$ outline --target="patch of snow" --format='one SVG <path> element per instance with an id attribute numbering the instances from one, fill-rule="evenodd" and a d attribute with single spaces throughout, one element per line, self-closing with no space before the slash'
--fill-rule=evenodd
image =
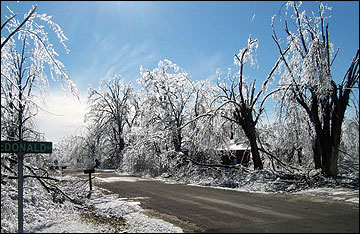
<path id="1" fill-rule="evenodd" d="M 90 204 L 95 204 L 94 206 L 97 211 L 97 213 L 103 216 L 118 217 L 124 217 L 130 226 L 124 231 L 134 233 L 132 232 L 151 233 L 155 233 L 159 232 L 164 233 L 181 233 L 183 232 L 181 228 L 177 227 L 172 224 L 159 219 L 151 218 L 143 214 L 142 213 L 143 209 L 139 206 L 141 202 L 127 201 L 120 199 L 115 195 L 108 195 L 104 196 L 103 192 L 98 191 L 109 191 L 104 189 L 97 189 L 99 190 L 90 196 L 94 197 L 89 200 Z"/>
<path id="2" fill-rule="evenodd" d="M 143 214 L 139 213 L 133 213 L 135 214 L 130 214 L 126 216 L 130 225 L 130 227 L 127 231 L 127 232 L 132 233 L 183 233 L 182 229 L 164 221 L 158 219 L 150 218 Z"/>
<path id="3" fill-rule="evenodd" d="M 359 204 L 359 197 L 353 197 L 355 198 L 347 199 L 346 198 L 345 202 L 350 202 Z"/>
<path id="4" fill-rule="evenodd" d="M 144 179 L 136 177 L 125 176 L 122 176 L 118 177 L 109 177 L 105 178 L 97 177 L 95 178 L 103 182 L 109 183 L 116 182 L 131 182 L 144 181 L 147 179 Z"/>
<path id="5" fill-rule="evenodd" d="M 96 226 L 93 224 L 87 222 L 81 221 L 79 215 L 75 214 L 71 214 L 73 215 L 64 215 L 60 218 L 46 224 L 44 223 L 33 227 L 29 227 L 26 231 L 27 232 L 50 233 L 59 233 L 63 232 L 74 233 L 97 233 L 111 231 L 101 226 Z"/>
<path id="6" fill-rule="evenodd" d="M 113 169 L 96 169 L 96 172 L 114 172 L 117 170 Z"/>
<path id="7" fill-rule="evenodd" d="M 344 188 L 317 188 L 313 189 L 309 189 L 297 192 L 294 194 L 304 194 L 312 196 L 319 196 L 329 198 L 335 200 L 342 200 L 346 202 L 356 203 L 359 204 L 359 190 L 348 189 Z"/>

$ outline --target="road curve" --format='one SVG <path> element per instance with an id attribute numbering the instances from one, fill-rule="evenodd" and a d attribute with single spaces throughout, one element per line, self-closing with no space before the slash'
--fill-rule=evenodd
<path id="1" fill-rule="evenodd" d="M 246 193 L 232 190 L 227 190 L 178 184 L 169 184 L 158 181 L 127 177 L 122 177 L 120 182 L 116 177 L 121 177 L 112 173 L 95 173 L 96 180 L 94 184 L 99 187 L 104 188 L 122 197 L 141 201 L 141 207 L 145 209 L 148 214 L 172 223 L 180 227 L 186 232 L 284 232 L 288 233 L 297 232 L 310 232 L 359 233 L 359 205 L 331 200 L 314 200 L 303 195 Z M 102 178 L 111 177 L 113 182 L 105 182 Z"/>

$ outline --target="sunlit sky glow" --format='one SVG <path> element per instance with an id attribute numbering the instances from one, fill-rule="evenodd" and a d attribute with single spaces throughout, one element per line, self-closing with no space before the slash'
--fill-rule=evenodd
<path id="1" fill-rule="evenodd" d="M 97 87 L 101 78 L 119 74 L 128 82 L 132 82 L 136 87 L 136 80 L 139 76 L 139 69 L 141 65 L 151 70 L 156 67 L 159 60 L 169 59 L 191 74 L 192 80 L 215 79 L 217 67 L 225 75 L 228 67 L 233 68 L 233 55 L 246 45 L 249 35 L 259 40 L 259 47 L 257 51 L 258 69 L 248 68 L 245 72 L 249 79 L 257 79 L 258 88 L 279 56 L 276 45 L 271 37 L 272 33 L 270 24 L 273 14 L 285 16 L 284 1 L 210 1 L 190 1 L 186 2 L 164 1 L 127 2 L 121 1 L 41 1 L 13 2 L 1 1 L 1 15 L 3 23 L 4 15 L 10 14 L 6 8 L 7 6 L 20 16 L 24 15 L 33 5 L 37 5 L 37 12 L 52 15 L 52 20 L 60 25 L 68 39 L 67 45 L 71 52 L 67 55 L 54 36 L 49 33 L 50 38 L 60 56 L 59 59 L 64 63 L 71 78 L 77 86 L 81 95 L 81 105 L 73 98 L 58 98 L 65 95 L 60 89 L 60 83 L 50 82 L 49 111 L 58 115 L 39 114 L 38 125 L 41 131 L 45 132 L 47 139 L 56 142 L 66 134 L 73 133 L 81 124 L 83 117 L 81 113 L 85 111 L 86 93 L 89 84 Z M 341 48 L 333 67 L 333 76 L 337 81 L 342 79 L 359 45 L 359 1 L 325 1 L 332 9 L 328 14 L 332 15 L 328 21 L 331 40 L 335 49 Z M 316 11 L 318 3 L 305 1 L 302 6 L 307 12 Z M 278 33 L 283 32 L 283 25 L 277 24 Z M 55 104 L 62 107 L 56 108 Z"/>

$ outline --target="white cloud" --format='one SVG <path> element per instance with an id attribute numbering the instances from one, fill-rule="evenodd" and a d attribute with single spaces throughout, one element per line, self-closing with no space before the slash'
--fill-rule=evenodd
<path id="1" fill-rule="evenodd" d="M 99 37 L 97 42 L 98 46 L 88 55 L 92 58 L 86 68 L 74 70 L 72 76 L 78 78 L 73 81 L 80 86 L 84 86 L 90 83 L 94 85 L 99 79 L 111 77 L 116 74 L 120 74 L 124 79 L 135 81 L 139 74 L 139 67 L 145 63 L 154 62 L 157 57 L 157 52 L 152 50 L 153 46 L 150 40 L 145 40 L 137 44 L 125 43 L 121 45 L 110 36 L 102 38 Z M 105 52 L 106 56 L 98 56 Z"/>
<path id="2" fill-rule="evenodd" d="M 254 14 L 251 20 L 252 23 L 255 17 L 255 14 Z"/>
<path id="3" fill-rule="evenodd" d="M 50 92 L 49 98 L 45 101 L 47 106 L 46 111 L 40 110 L 37 119 L 37 123 L 39 131 L 44 133 L 47 141 L 51 141 L 55 143 L 60 140 L 65 136 L 72 134 L 76 134 L 81 126 L 85 126 L 84 119 L 84 115 L 86 111 L 86 98 L 85 94 L 80 94 L 81 102 L 74 97 L 67 95 L 62 91 L 57 92 Z"/>
<path id="4" fill-rule="evenodd" d="M 205 79 L 213 80 L 213 81 L 217 78 L 216 74 L 216 70 L 220 67 L 222 67 L 224 61 L 224 57 L 222 52 L 216 52 L 215 54 L 206 57 L 202 56 L 202 58 L 199 62 L 197 66 L 193 66 L 196 68 L 191 71 L 191 72 L 193 76 L 200 80 Z"/>
<path id="5" fill-rule="evenodd" d="M 138 57 L 143 55 L 147 49 L 148 47 L 149 49 L 149 43 L 145 41 L 142 44 L 138 45 L 137 44 L 134 48 L 133 46 L 131 53 L 130 52 L 129 57 L 135 58 L 139 58 Z"/>

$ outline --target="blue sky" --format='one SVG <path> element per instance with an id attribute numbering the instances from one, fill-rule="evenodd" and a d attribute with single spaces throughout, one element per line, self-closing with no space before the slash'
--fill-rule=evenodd
<path id="1" fill-rule="evenodd" d="M 250 34 L 259 40 L 259 47 L 257 51 L 258 69 L 248 68 L 244 71 L 250 79 L 257 79 L 258 88 L 278 58 L 278 51 L 276 45 L 271 37 L 272 33 L 270 24 L 272 15 L 284 15 L 285 7 L 281 8 L 285 1 L 186 1 L 182 2 L 170 1 L 148 1 L 142 2 L 106 1 L 41 1 L 13 2 L 1 1 L 1 11 L 2 23 L 5 14 L 9 14 L 5 6 L 9 6 L 13 11 L 21 16 L 30 9 L 32 5 L 37 5 L 37 12 L 52 15 L 52 20 L 61 26 L 65 34 L 69 39 L 66 44 L 70 50 L 69 55 L 59 46 L 57 51 L 60 55 L 59 59 L 64 63 L 72 80 L 77 84 L 79 90 L 82 94 L 86 93 L 89 83 L 97 88 L 100 78 L 119 74 L 127 81 L 135 83 L 139 75 L 140 64 L 151 70 L 156 67 L 159 60 L 168 59 L 174 62 L 191 74 L 193 80 L 199 80 L 209 78 L 215 78 L 216 71 L 219 67 L 225 76 L 227 67 L 233 67 L 233 55 L 246 45 L 247 40 Z M 340 48 L 332 73 L 335 80 L 341 80 L 345 73 L 359 45 L 359 1 L 324 1 L 328 5 L 333 7 L 329 13 L 331 17 L 328 21 L 331 40 L 334 44 L 334 49 Z M 312 1 L 305 1 L 301 7 L 308 12 L 317 11 L 318 2 Z M 60 85 L 52 82 L 50 89 L 57 93 Z M 283 25 L 278 24 L 277 29 L 279 33 L 283 30 Z M 57 46 L 56 40 L 51 41 Z"/>

